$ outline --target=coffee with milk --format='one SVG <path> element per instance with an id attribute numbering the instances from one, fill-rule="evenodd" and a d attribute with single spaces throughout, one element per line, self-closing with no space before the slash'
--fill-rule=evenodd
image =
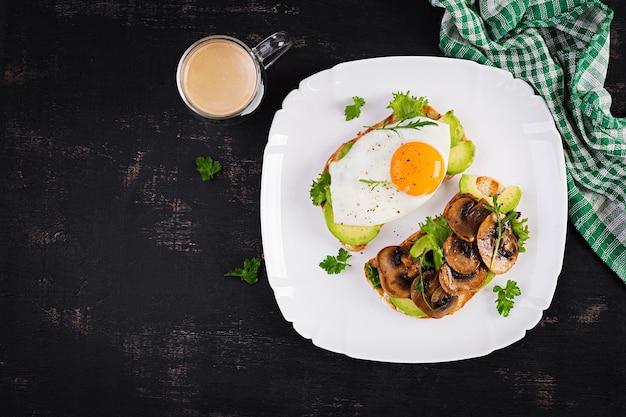
<path id="1" fill-rule="evenodd" d="M 292 41 L 285 32 L 277 32 L 252 48 L 239 40 L 225 35 L 215 35 L 204 38 L 191 45 L 185 52 L 179 62 L 177 72 L 177 85 L 182 99 L 193 112 L 202 117 L 217 123 L 222 123 L 240 120 L 254 111 L 260 103 L 265 91 L 265 70 L 292 45 Z"/>

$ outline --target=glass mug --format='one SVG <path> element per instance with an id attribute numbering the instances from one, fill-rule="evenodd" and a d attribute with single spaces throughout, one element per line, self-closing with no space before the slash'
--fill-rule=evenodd
<path id="1" fill-rule="evenodd" d="M 292 46 L 293 42 L 286 32 L 280 31 L 268 37 L 252 48 L 236 38 L 224 35 L 214 35 L 203 38 L 192 44 L 183 54 L 178 64 L 176 78 L 178 90 L 184 102 L 195 114 L 210 121 L 222 124 L 240 121 L 254 112 L 261 102 L 265 92 L 266 77 L 265 71 Z"/>

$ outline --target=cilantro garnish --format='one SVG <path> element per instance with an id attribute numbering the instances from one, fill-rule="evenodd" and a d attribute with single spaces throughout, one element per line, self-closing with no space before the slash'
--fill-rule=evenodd
<path id="1" fill-rule="evenodd" d="M 322 262 L 318 265 L 323 269 L 329 274 L 338 274 L 344 270 L 347 267 L 352 266 L 346 262 L 352 255 L 348 253 L 348 251 L 343 248 L 340 248 L 337 256 L 328 255 Z"/>
<path id="2" fill-rule="evenodd" d="M 331 178 L 329 172 L 323 172 L 318 176 L 317 180 L 314 180 L 311 186 L 310 191 L 310 197 L 312 201 L 313 205 L 318 206 L 323 203 L 327 200 L 327 195 L 329 190 Z"/>
<path id="3" fill-rule="evenodd" d="M 205 157 L 196 157 L 196 166 L 197 170 L 201 175 L 203 182 L 214 178 L 215 174 L 216 174 L 222 170 L 222 166 L 218 161 L 214 160 L 209 156 Z"/>
<path id="4" fill-rule="evenodd" d="M 243 268 L 236 268 L 226 273 L 224 276 L 229 276 L 240 277 L 244 281 L 251 285 L 258 282 L 258 277 L 261 265 L 261 259 L 257 257 L 245 259 L 244 263 Z"/>
<path id="5" fill-rule="evenodd" d="M 351 98 L 353 99 L 353 105 L 346 105 L 344 112 L 346 121 L 348 121 L 359 117 L 361 113 L 361 107 L 365 105 L 365 100 L 361 97 L 355 96 Z"/>
<path id="6" fill-rule="evenodd" d="M 514 307 L 514 303 L 513 299 L 517 296 L 521 295 L 521 291 L 514 280 L 507 280 L 506 286 L 503 288 L 498 285 L 494 286 L 493 292 L 497 293 L 497 299 L 495 302 L 498 313 L 504 317 L 508 317 L 511 309 Z"/>
<path id="7" fill-rule="evenodd" d="M 400 121 L 402 121 L 419 116 L 425 116 L 424 109 L 428 104 L 428 100 L 424 97 L 415 97 L 410 95 L 410 90 L 405 93 L 398 92 L 393 94 L 393 99 L 387 107 L 393 110 L 393 112 Z"/>

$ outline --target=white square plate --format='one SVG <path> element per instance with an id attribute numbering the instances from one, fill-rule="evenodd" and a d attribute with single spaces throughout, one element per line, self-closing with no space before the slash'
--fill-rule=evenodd
<path id="1" fill-rule="evenodd" d="M 482 356 L 518 341 L 538 323 L 552 299 L 563 260 L 567 223 L 566 177 L 561 139 L 546 104 L 527 83 L 502 70 L 459 59 L 432 57 L 383 57 L 343 63 L 304 79 L 297 89 L 288 94 L 273 121 L 264 155 L 261 190 L 261 225 L 266 271 L 278 305 L 285 319 L 293 324 L 296 331 L 319 347 L 356 358 L 388 362 L 419 363 L 450 361 Z M 476 157 L 467 174 L 492 176 L 507 185 L 516 183 L 524 192 L 518 209 L 528 220 L 530 238 L 512 270 L 494 280 L 471 299 L 462 310 L 441 319 L 416 319 L 391 310 L 367 284 L 362 265 L 385 246 L 398 244 L 416 230 L 426 217 L 440 214 L 446 203 L 458 190 L 458 176 L 443 184 L 434 196 L 414 213 L 386 225 L 364 251 L 353 254 L 349 261 L 352 266 L 338 275 L 328 275 L 318 264 L 328 255 L 336 255 L 340 245 L 327 229 L 320 208 L 312 205 L 308 192 L 328 158 L 342 143 L 351 139 L 366 125 L 372 125 L 389 115 L 387 105 L 397 91 L 427 97 L 431 105 L 441 113 L 453 109 L 476 147 Z M 508 318 L 497 314 L 493 285 L 506 283 L 507 278 L 516 280 L 522 292 Z M 359 118 L 346 122 L 343 111 L 355 95 L 367 100 Z"/>

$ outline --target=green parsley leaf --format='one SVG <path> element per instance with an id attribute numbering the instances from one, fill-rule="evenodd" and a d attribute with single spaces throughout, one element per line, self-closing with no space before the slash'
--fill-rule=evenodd
<path id="1" fill-rule="evenodd" d="M 205 157 L 196 157 L 196 166 L 197 170 L 201 175 L 203 182 L 214 178 L 215 174 L 216 174 L 222 170 L 222 166 L 218 161 L 214 160 L 209 156 Z"/>
<path id="2" fill-rule="evenodd" d="M 324 172 L 319 175 L 317 180 L 314 180 L 311 186 L 310 193 L 310 197 L 312 201 L 313 205 L 318 206 L 326 201 L 329 190 L 331 178 L 329 172 Z"/>
<path id="3" fill-rule="evenodd" d="M 249 258 L 244 260 L 243 268 L 236 268 L 226 273 L 224 276 L 229 276 L 240 277 L 244 281 L 251 285 L 258 282 L 258 277 L 261 265 L 261 258 L 255 257 L 253 258 Z"/>
<path id="4" fill-rule="evenodd" d="M 353 105 L 347 105 L 344 110 L 345 119 L 348 121 L 359 117 L 361 113 L 361 109 L 365 104 L 365 100 L 361 97 L 355 96 L 351 98 L 353 99 Z"/>
<path id="5" fill-rule="evenodd" d="M 521 291 L 514 280 L 507 280 L 506 286 L 503 288 L 498 285 L 494 285 L 493 292 L 497 293 L 497 299 L 495 302 L 498 313 L 504 317 L 508 317 L 511 309 L 514 307 L 514 303 L 513 299 L 517 296 L 521 295 Z"/>
<path id="6" fill-rule="evenodd" d="M 424 97 L 418 97 L 410 96 L 410 90 L 405 93 L 398 92 L 393 94 L 393 99 L 387 107 L 393 110 L 393 112 L 400 121 L 402 121 L 419 116 L 425 116 L 424 107 L 428 105 L 428 100 Z"/>
<path id="7" fill-rule="evenodd" d="M 338 274 L 344 270 L 347 267 L 351 266 L 347 261 L 352 255 L 348 253 L 348 251 L 343 248 L 340 248 L 337 256 L 328 255 L 322 262 L 318 265 L 323 269 L 329 274 Z"/>

